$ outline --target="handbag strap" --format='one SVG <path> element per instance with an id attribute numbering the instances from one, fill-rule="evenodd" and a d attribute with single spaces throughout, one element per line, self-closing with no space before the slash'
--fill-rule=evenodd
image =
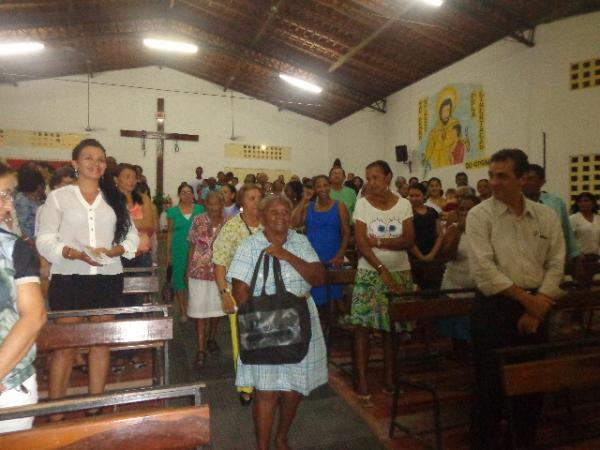
<path id="1" fill-rule="evenodd" d="M 259 270 L 261 266 L 261 261 L 265 260 L 267 267 L 268 272 L 268 262 L 265 256 L 266 249 L 263 249 L 260 254 L 257 262 L 254 269 L 253 275 L 251 281 L 249 295 L 253 297 Z M 263 287 L 262 291 L 265 293 L 266 273 L 263 282 Z"/>
<path id="2" fill-rule="evenodd" d="M 279 296 L 285 295 L 286 291 L 285 285 L 282 277 L 280 259 L 273 257 L 273 266 L 274 274 L 276 289 L 276 294 Z"/>

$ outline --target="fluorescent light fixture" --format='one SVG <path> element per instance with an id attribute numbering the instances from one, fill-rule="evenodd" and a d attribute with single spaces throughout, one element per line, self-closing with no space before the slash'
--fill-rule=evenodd
<path id="1" fill-rule="evenodd" d="M 317 94 L 322 92 L 322 88 L 314 84 L 290 75 L 280 73 L 279 78 L 301 89 Z"/>
<path id="2" fill-rule="evenodd" d="M 440 7 L 444 2 L 444 0 L 421 0 L 422 2 L 431 6 L 438 7 Z"/>
<path id="3" fill-rule="evenodd" d="M 144 38 L 143 41 L 144 45 L 150 48 L 160 50 L 178 53 L 195 54 L 198 50 L 198 46 L 194 44 L 178 41 L 150 38 Z"/>
<path id="4" fill-rule="evenodd" d="M 0 56 L 9 56 L 27 54 L 34 53 L 40 51 L 44 49 L 44 44 L 40 42 L 14 42 L 10 43 L 0 43 Z"/>

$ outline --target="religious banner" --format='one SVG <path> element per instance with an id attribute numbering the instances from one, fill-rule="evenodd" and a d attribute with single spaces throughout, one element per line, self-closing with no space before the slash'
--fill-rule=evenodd
<path id="1" fill-rule="evenodd" d="M 430 170 L 457 164 L 465 164 L 465 167 L 474 168 L 485 164 L 486 159 L 485 136 L 485 98 L 481 85 L 463 84 L 453 84 L 445 87 L 434 95 L 420 100 L 418 111 L 418 134 L 419 142 L 417 151 L 421 161 L 425 178 Z"/>
<path id="2" fill-rule="evenodd" d="M 85 133 L 68 133 L 52 131 L 39 131 L 27 130 L 5 129 L 0 129 L 0 146 L 23 147 L 51 148 L 54 149 L 66 149 L 71 150 L 82 140 L 90 136 Z"/>

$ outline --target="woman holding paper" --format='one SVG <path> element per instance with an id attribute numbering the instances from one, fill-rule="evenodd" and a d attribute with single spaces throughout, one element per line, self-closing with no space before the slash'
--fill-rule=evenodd
<path id="1" fill-rule="evenodd" d="M 36 242 L 38 252 L 52 264 L 48 298 L 51 311 L 119 307 L 123 288 L 123 270 L 120 257 L 133 258 L 139 243 L 137 231 L 131 221 L 124 196 L 116 187 L 113 180 L 104 175 L 106 168 L 106 151 L 99 142 L 93 139 L 84 139 L 73 149 L 72 162 L 78 180 L 76 185 L 65 186 L 50 193 L 40 216 L 40 227 Z M 65 396 L 72 367 L 75 349 L 65 349 L 54 352 L 50 369 L 49 399 L 55 399 Z M 101 394 L 104 390 L 109 364 L 110 349 L 106 346 L 89 348 L 89 394 Z M 63 323 L 81 322 L 83 318 L 65 318 L 56 320 Z M 113 316 L 93 316 L 90 321 L 110 321 Z M 54 416 L 52 420 L 59 420 L 60 416 Z"/>

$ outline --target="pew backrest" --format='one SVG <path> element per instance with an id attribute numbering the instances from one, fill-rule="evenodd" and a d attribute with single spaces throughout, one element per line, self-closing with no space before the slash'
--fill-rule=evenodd
<path id="1" fill-rule="evenodd" d="M 171 317 L 119 320 L 104 322 L 87 322 L 62 324 L 50 323 L 45 325 L 37 339 L 37 346 L 40 351 L 45 351 L 66 348 L 87 347 L 97 345 L 114 345 L 148 343 L 166 341 L 173 339 L 173 325 Z"/>
<path id="2" fill-rule="evenodd" d="M 568 388 L 580 388 L 600 385 L 600 349 L 593 352 L 556 357 L 521 363 L 507 364 L 502 367 L 503 384 L 507 396 L 513 396 L 526 394 L 555 392 Z"/>
<path id="3" fill-rule="evenodd" d="M 335 269 L 329 268 L 326 272 L 326 284 L 329 285 L 335 284 L 348 285 L 354 284 L 356 275 L 356 270 L 347 268 L 341 269 Z"/>

